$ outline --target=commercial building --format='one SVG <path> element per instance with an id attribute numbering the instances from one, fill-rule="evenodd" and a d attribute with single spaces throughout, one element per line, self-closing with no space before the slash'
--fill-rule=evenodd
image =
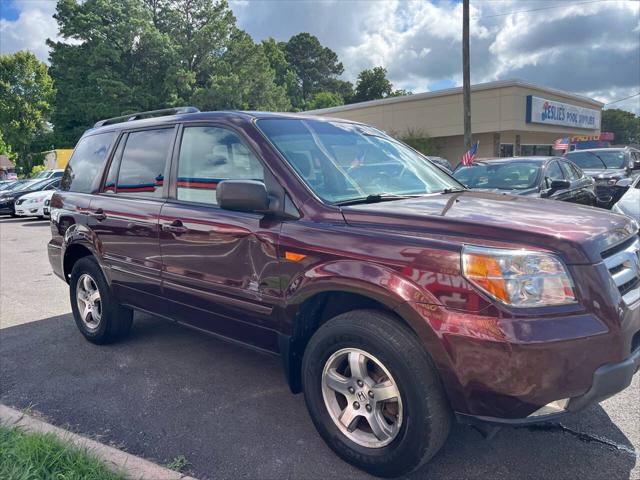
<path id="1" fill-rule="evenodd" d="M 471 108 L 473 141 L 479 141 L 478 158 L 554 154 L 553 145 L 558 138 L 599 135 L 603 103 L 583 96 L 544 87 L 518 80 L 509 80 L 479 84 L 471 87 Z M 390 98 L 309 111 L 305 113 L 316 115 L 322 115 L 368 123 L 399 137 L 410 132 L 431 137 L 439 155 L 446 158 L 454 165 L 458 163 L 464 152 L 463 99 L 462 87 Z"/>

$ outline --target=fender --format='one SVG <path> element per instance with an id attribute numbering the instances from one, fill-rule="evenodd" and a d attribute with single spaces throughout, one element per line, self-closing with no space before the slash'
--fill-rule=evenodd
<path id="1" fill-rule="evenodd" d="M 65 231 L 61 246 L 61 254 L 62 270 L 64 273 L 64 264 L 67 250 L 74 245 L 79 245 L 87 249 L 96 259 L 99 266 L 109 285 L 111 285 L 111 278 L 109 269 L 104 267 L 103 255 L 101 251 L 100 244 L 95 233 L 89 228 L 86 225 L 75 223 Z"/>
<path id="2" fill-rule="evenodd" d="M 372 300 L 383 305 L 400 318 L 424 342 L 428 353 L 441 373 L 444 381 L 457 391 L 459 385 L 456 378 L 451 378 L 452 364 L 450 358 L 438 336 L 424 316 L 425 311 L 432 311 L 435 316 L 442 316 L 444 308 L 430 292 L 422 288 L 400 273 L 382 265 L 350 260 L 339 260 L 314 266 L 294 276 L 285 291 L 284 304 L 285 315 L 290 323 L 290 335 L 280 334 L 280 348 L 284 363 L 285 372 L 293 392 L 299 391 L 299 370 L 304 347 L 313 332 L 305 325 L 299 325 L 303 320 L 299 314 L 304 302 L 321 293 L 338 292 L 352 293 Z M 325 305 L 311 306 L 316 309 L 315 314 L 319 314 Z"/>

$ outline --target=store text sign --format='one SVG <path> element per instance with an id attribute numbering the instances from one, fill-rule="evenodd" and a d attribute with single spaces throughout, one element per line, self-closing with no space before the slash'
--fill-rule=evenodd
<path id="1" fill-rule="evenodd" d="M 529 95 L 527 96 L 526 115 L 526 123 L 533 123 L 566 126 L 578 128 L 593 129 L 600 129 L 601 112 L 597 110 Z"/>

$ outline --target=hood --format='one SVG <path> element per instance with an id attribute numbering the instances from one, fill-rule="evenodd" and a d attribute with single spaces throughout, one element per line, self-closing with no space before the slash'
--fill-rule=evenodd
<path id="1" fill-rule="evenodd" d="M 513 245 L 515 249 L 531 246 L 560 252 L 568 263 L 579 264 L 600 262 L 600 252 L 622 241 L 637 230 L 631 219 L 600 209 L 570 203 L 524 196 L 500 195 L 476 191 L 466 191 L 461 193 L 437 194 L 409 199 L 341 207 L 346 222 L 351 225 L 385 230 L 404 235 L 427 237 L 434 234 L 460 238 L 460 243 L 493 244 Z"/>
<path id="2" fill-rule="evenodd" d="M 21 198 L 27 200 L 32 198 L 36 198 L 40 197 L 51 198 L 51 197 L 55 191 L 56 190 L 49 190 L 41 191 L 43 190 L 39 191 L 34 191 L 26 193 L 19 198 Z M 18 193 L 20 192 L 15 192 Z"/>
<path id="3" fill-rule="evenodd" d="M 627 176 L 627 171 L 624 169 L 606 169 L 584 169 L 583 171 L 586 175 L 590 176 L 595 179 L 602 179 L 617 178 L 615 179 L 623 178 Z"/>
<path id="4" fill-rule="evenodd" d="M 615 204 L 614 208 L 619 211 L 625 214 L 630 216 L 639 221 L 640 221 L 640 189 L 636 188 L 629 188 L 619 201 Z"/>

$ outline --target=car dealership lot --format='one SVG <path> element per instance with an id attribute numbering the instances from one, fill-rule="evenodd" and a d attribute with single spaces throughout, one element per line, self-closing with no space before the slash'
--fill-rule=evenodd
<path id="1" fill-rule="evenodd" d="M 371 478 L 340 460 L 322 443 L 307 414 L 302 396 L 289 393 L 278 358 L 247 350 L 151 316 L 136 314 L 131 336 L 119 344 L 100 348 L 85 341 L 75 327 L 70 312 L 66 285 L 51 273 L 45 247 L 50 235 L 48 221 L 0 217 L 0 402 L 19 408 L 31 407 L 53 423 L 70 428 L 162 464 L 182 454 L 189 460 L 191 473 L 200 478 Z M 637 374 L 631 387 L 615 397 L 557 424 L 521 429 L 504 429 L 488 442 L 470 427 L 456 425 L 446 445 L 433 460 L 410 478 L 639 478 L 640 423 L 639 416 L 640 379 Z"/>

